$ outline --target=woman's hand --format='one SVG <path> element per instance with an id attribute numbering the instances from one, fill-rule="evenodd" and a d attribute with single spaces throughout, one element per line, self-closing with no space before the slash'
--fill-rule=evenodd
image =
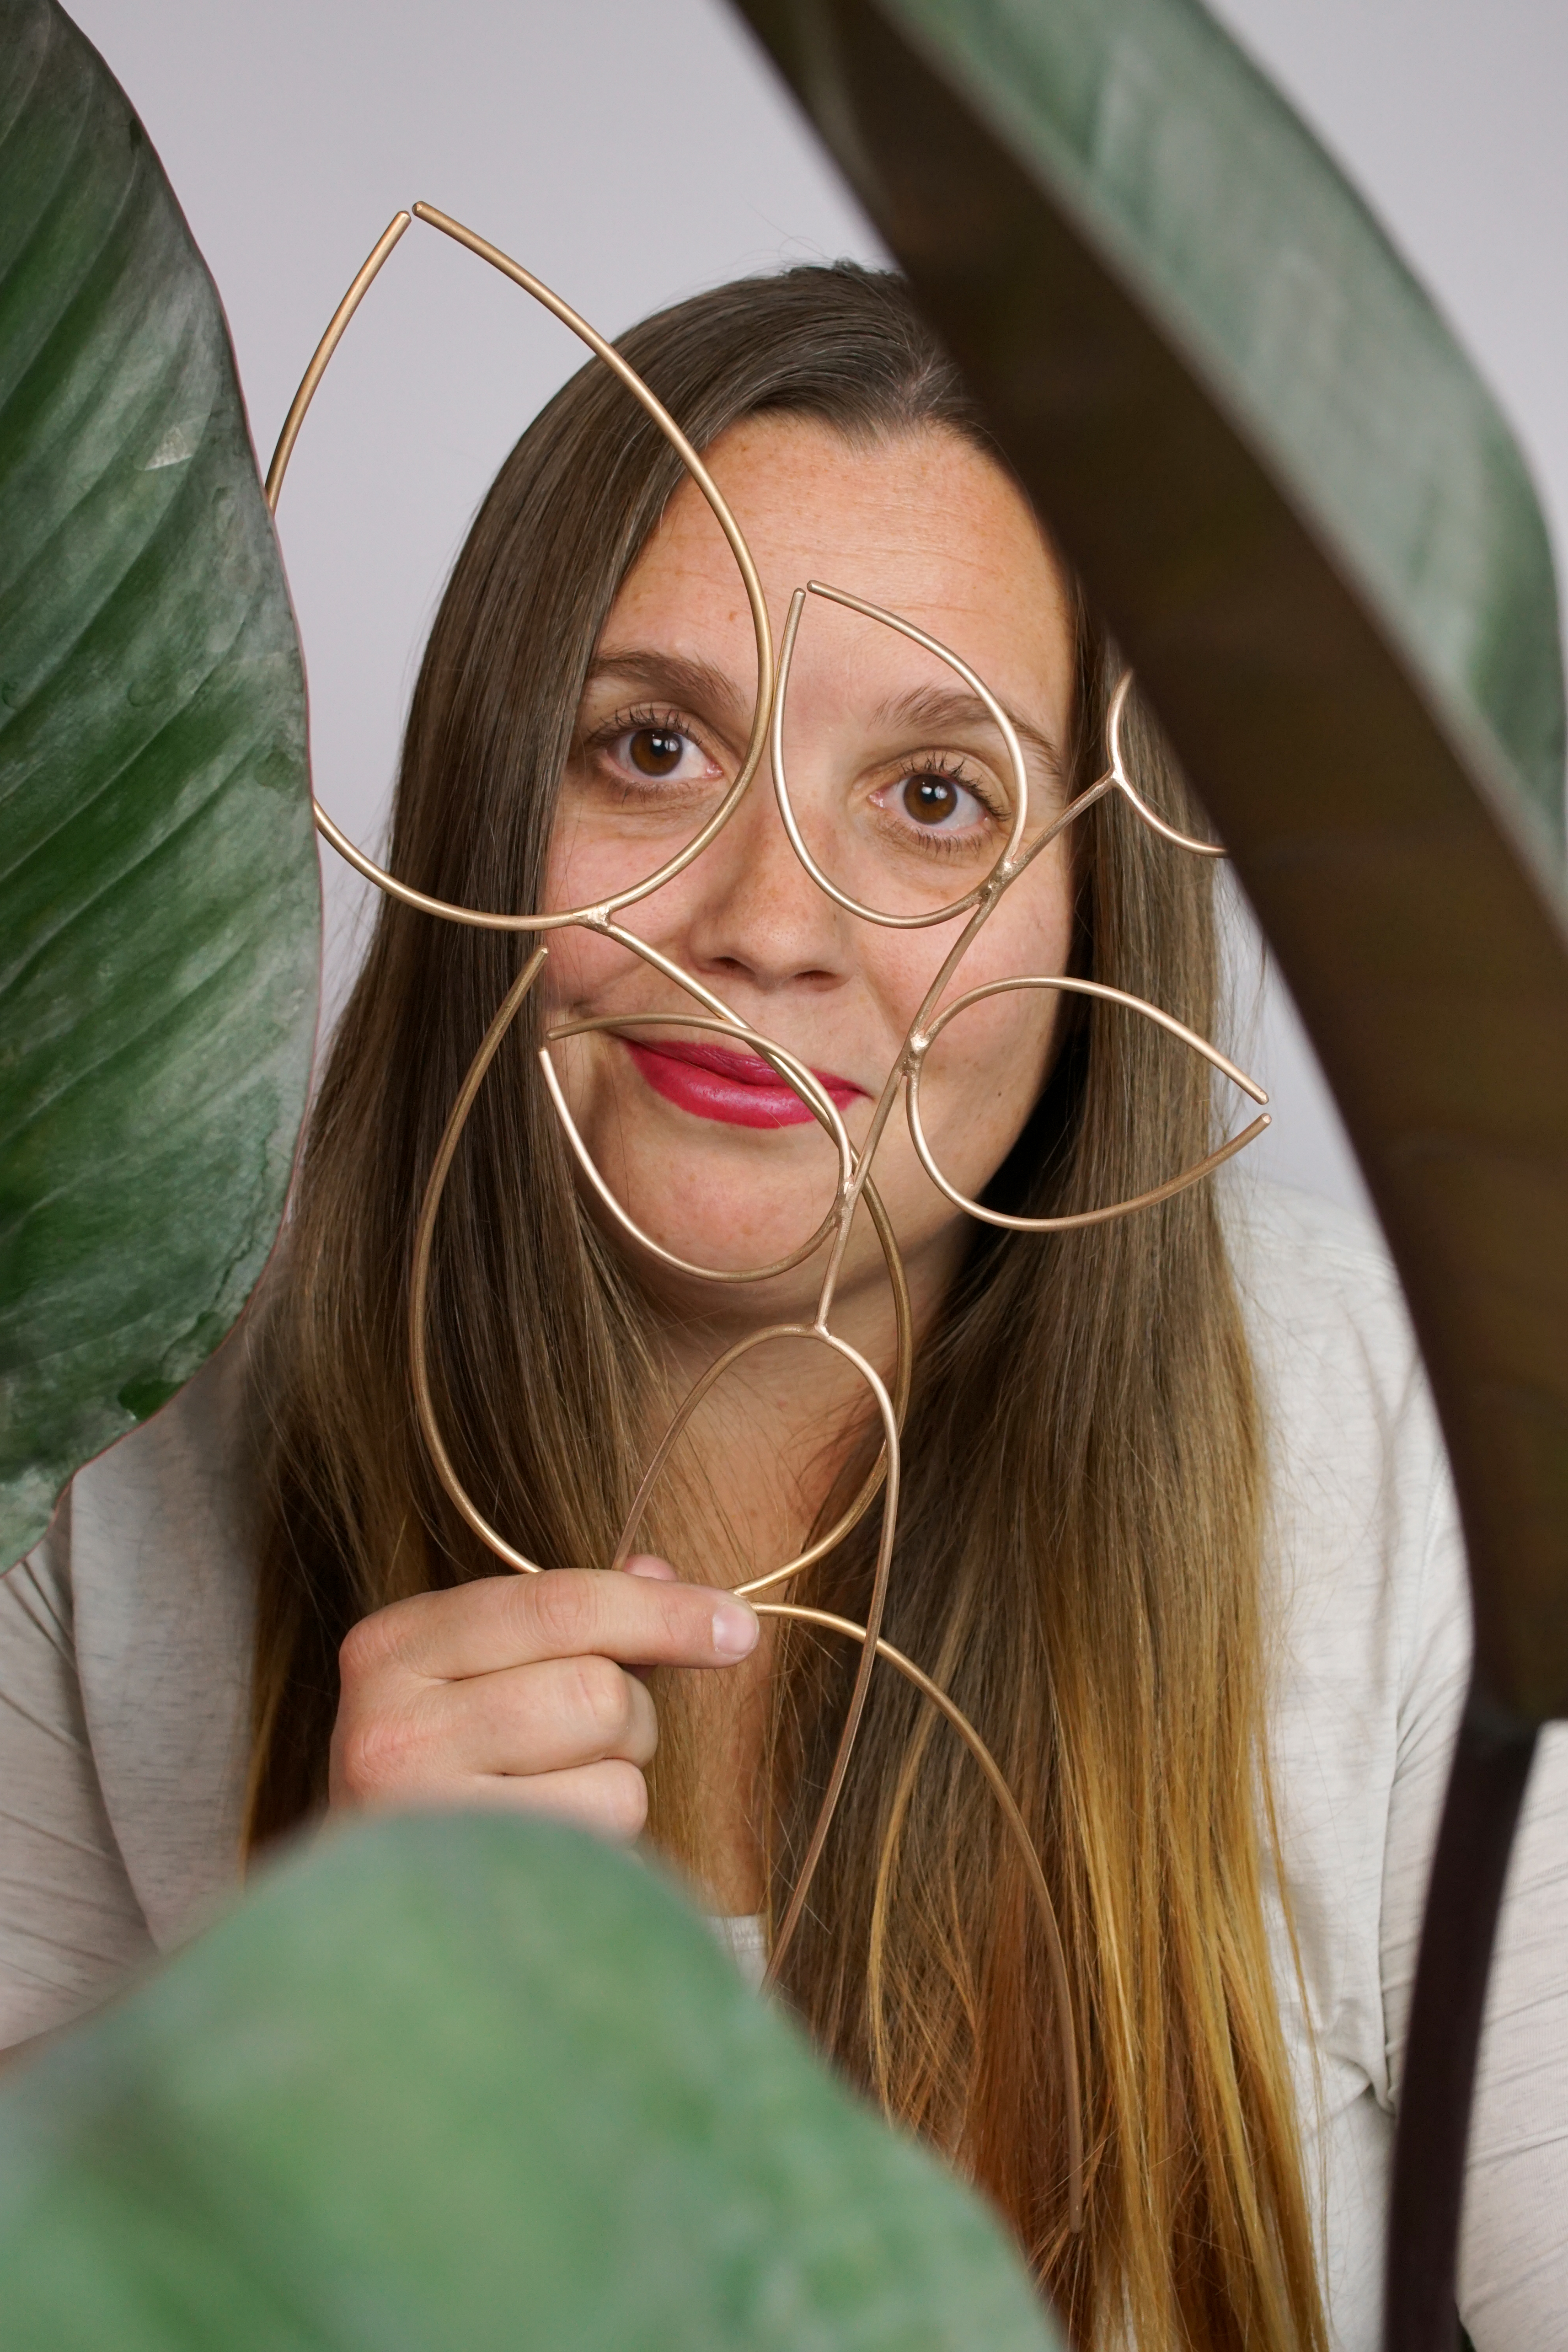
<path id="1" fill-rule="evenodd" d="M 381 1610 L 356 1625 L 342 1646 L 340 1700 L 330 1749 L 329 1808 L 336 1812 L 371 1808 L 496 1804 L 566 1818 L 619 1843 L 640 1835 L 648 1810 L 643 1771 L 657 1744 L 653 1702 L 632 1668 L 659 1664 L 712 1667 L 736 1664 L 756 1647 L 760 1623 L 751 1608 L 727 1592 L 680 1583 L 667 1563 L 643 1555 L 630 1561 L 625 1574 L 568 1570 L 502 1576 L 410 1598 Z"/>

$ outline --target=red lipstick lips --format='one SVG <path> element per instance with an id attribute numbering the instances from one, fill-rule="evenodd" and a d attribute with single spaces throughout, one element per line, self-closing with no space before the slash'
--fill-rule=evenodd
<path id="1" fill-rule="evenodd" d="M 737 1052 L 711 1043 L 661 1039 L 656 1042 L 621 1037 L 641 1075 L 658 1095 L 695 1116 L 739 1126 L 768 1129 L 812 1122 L 815 1115 L 766 1060 L 750 1052 Z M 833 1073 L 811 1072 L 841 1113 L 865 1091 Z"/>

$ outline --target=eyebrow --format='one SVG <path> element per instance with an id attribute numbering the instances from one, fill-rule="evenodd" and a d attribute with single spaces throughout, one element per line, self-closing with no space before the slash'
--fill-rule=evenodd
<path id="1" fill-rule="evenodd" d="M 674 654 L 628 649 L 603 654 L 591 661 L 584 688 L 610 679 L 621 681 L 705 714 L 716 726 L 732 733 L 743 744 L 751 725 L 754 697 L 742 696 L 726 672 L 698 658 Z"/>
<path id="2" fill-rule="evenodd" d="M 705 711 L 715 723 L 731 729 L 738 740 L 749 731 L 752 704 L 737 693 L 734 681 L 716 667 L 693 656 L 629 648 L 599 656 L 589 667 L 586 686 L 614 678 L 668 698 L 672 701 Z M 939 735 L 948 730 L 996 725 L 991 713 L 980 698 L 965 688 L 925 687 L 886 701 L 874 715 L 874 724 L 893 730 Z M 1061 751 L 1051 738 L 997 698 L 1024 748 L 1034 752 L 1044 770 L 1059 782 L 1065 777 Z"/>
<path id="3" fill-rule="evenodd" d="M 875 716 L 877 725 L 934 734 L 980 726 L 995 729 L 995 719 L 982 699 L 966 688 L 928 687 L 884 703 Z M 996 698 L 1023 747 L 1033 751 L 1044 768 L 1059 781 L 1064 776 L 1062 751 L 1051 738 Z"/>

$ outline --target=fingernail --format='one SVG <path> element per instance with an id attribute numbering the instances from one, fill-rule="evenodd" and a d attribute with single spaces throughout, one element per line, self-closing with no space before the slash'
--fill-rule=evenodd
<path id="1" fill-rule="evenodd" d="M 716 1610 L 712 1622 L 712 1639 L 715 1651 L 722 1656 L 737 1658 L 746 1655 L 755 1647 L 760 1630 L 759 1620 L 749 1608 L 727 1603 Z"/>

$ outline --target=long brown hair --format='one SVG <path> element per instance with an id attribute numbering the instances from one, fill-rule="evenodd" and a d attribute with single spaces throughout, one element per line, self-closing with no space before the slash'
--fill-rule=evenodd
<path id="1" fill-rule="evenodd" d="M 1251 1369 L 1209 1186 L 1134 1217 L 1048 1239 L 980 1228 L 918 1363 L 887 1633 L 950 1687 L 1000 1759 L 1043 1855 L 1069 1955 L 1088 2124 L 1087 2227 L 1066 2230 L 1063 2114 L 1037 1915 L 980 1776 L 904 1684 L 879 1676 L 821 1873 L 785 1972 L 788 1993 L 838 2066 L 967 2168 L 1008 2217 L 1078 2344 L 1287 2352 L 1324 2343 L 1290 2084 L 1262 1918 L 1265 1682 L 1260 1584 L 1264 1458 Z M 251 1844 L 292 1827 L 322 1803 L 340 1641 L 361 1616 L 403 1594 L 495 1571 L 439 1488 L 413 1426 L 405 1324 L 414 1213 L 449 1105 L 522 953 L 515 938 L 447 926 L 385 903 L 317 1102 L 267 1321 L 268 1524 L 258 1602 Z M 483 505 L 435 620 L 408 725 L 389 857 L 421 888 L 478 906 L 537 905 L 554 802 L 590 658 L 615 593 L 679 481 L 678 460 L 602 369 L 590 365 L 526 431 Z M 461 1476 L 486 1515 L 534 1557 L 561 1564 L 607 1559 L 628 1505 L 654 1381 L 648 1311 L 634 1278 L 584 1211 L 522 1021 L 482 1090 L 447 1190 L 433 1275 L 432 1381 Z M 644 321 L 620 346 L 702 449 L 738 420 L 773 409 L 820 420 L 854 442 L 925 428 L 986 436 L 899 279 L 841 265 L 727 286 Z M 1136 1194 L 1210 1148 L 1207 1073 L 1137 1020 L 1099 1013 L 1072 1023 L 1045 1093 L 988 1197 L 1035 1214 Z M 1155 840 L 1113 800 L 1080 823 L 1080 965 L 1208 1032 L 1218 1011 L 1209 869 Z M 846 1649 L 790 1627 L 773 1674 L 765 1834 L 777 1898 L 814 1816 L 853 1667 Z M 868 1525 L 812 1572 L 810 1599 L 850 1614 L 864 1607 L 873 1539 Z M 1103 717 L 1103 655 L 1081 629 L 1078 782 L 1091 774 Z M 1145 721 L 1138 742 L 1146 779 L 1179 824 L 1194 820 Z M 683 1817 L 674 1742 L 654 1819 Z"/>

